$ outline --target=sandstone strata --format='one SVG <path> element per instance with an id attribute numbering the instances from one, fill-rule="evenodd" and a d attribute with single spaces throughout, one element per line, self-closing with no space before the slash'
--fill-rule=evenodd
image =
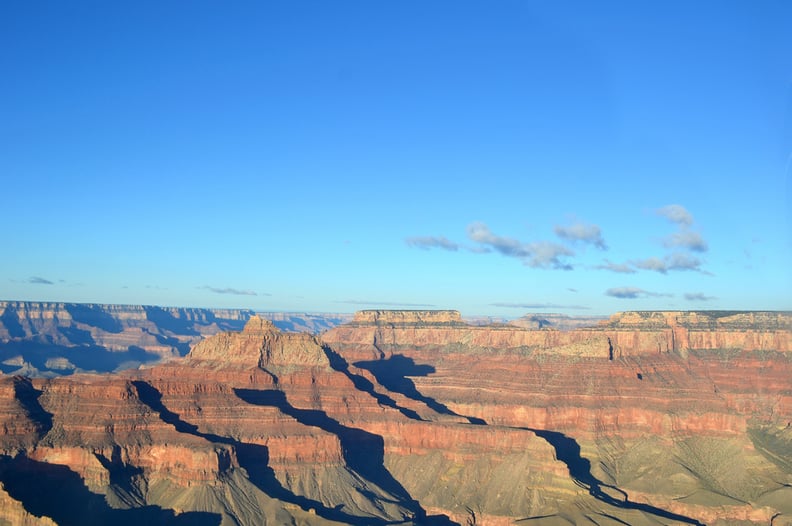
<path id="1" fill-rule="evenodd" d="M 147 369 L 111 375 L 77 375 L 54 379 L 0 376 L 0 500 L 19 523 L 64 517 L 29 490 L 33 480 L 55 480 L 74 501 L 91 502 L 99 522 L 214 524 L 471 524 L 511 524 L 518 520 L 538 524 L 784 524 L 792 514 L 792 398 L 788 313 L 623 313 L 594 328 L 561 330 L 467 326 L 454 311 L 365 312 L 320 337 L 279 332 L 270 322 L 253 316 L 241 332 L 224 332 L 202 340 L 187 356 Z"/>
<path id="2" fill-rule="evenodd" d="M 338 327 L 324 335 L 324 340 L 352 363 L 375 373 L 385 383 L 454 414 L 501 427 L 534 429 L 559 449 L 579 447 L 579 454 L 566 459 L 590 467 L 577 472 L 577 480 L 590 488 L 613 486 L 636 502 L 636 507 L 615 509 L 606 497 L 600 498 L 590 513 L 609 514 L 631 524 L 651 522 L 651 516 L 670 519 L 659 510 L 706 523 L 757 523 L 786 520 L 792 510 L 783 498 L 792 497 L 789 487 L 792 466 L 777 459 L 792 454 L 791 443 L 777 437 L 792 421 L 790 313 L 663 312 L 659 313 L 621 313 L 595 327 L 568 330 L 428 326 L 417 323 L 390 326 L 374 323 Z M 399 368 L 410 383 L 409 389 L 393 378 Z M 494 512 L 491 499 L 482 503 L 482 512 Z M 659 509 L 641 508 L 641 502 Z"/>

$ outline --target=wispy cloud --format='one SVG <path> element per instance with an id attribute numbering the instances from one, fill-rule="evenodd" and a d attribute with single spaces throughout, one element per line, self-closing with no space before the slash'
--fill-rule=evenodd
<path id="1" fill-rule="evenodd" d="M 637 272 L 634 268 L 627 263 L 615 263 L 610 261 L 606 259 L 604 265 L 600 265 L 593 267 L 596 269 L 608 270 L 613 272 L 627 274 L 631 274 Z"/>
<path id="2" fill-rule="evenodd" d="M 718 298 L 714 296 L 709 296 L 699 292 L 695 293 L 685 293 L 683 298 L 689 301 L 700 301 L 705 302 L 715 300 Z"/>
<path id="3" fill-rule="evenodd" d="M 668 266 L 665 261 L 659 258 L 655 257 L 651 257 L 640 260 L 636 260 L 630 263 L 636 267 L 645 270 L 649 270 L 654 271 L 665 274 L 668 270 Z"/>
<path id="4" fill-rule="evenodd" d="M 467 234 L 469 239 L 483 245 L 509 257 L 526 258 L 531 256 L 531 252 L 525 244 L 516 239 L 497 235 L 492 232 L 486 224 L 479 222 L 474 222 L 467 227 Z"/>
<path id="5" fill-rule="evenodd" d="M 706 252 L 708 249 L 708 244 L 699 233 L 687 229 L 683 229 L 664 238 L 663 243 L 666 248 L 683 248 L 698 252 Z"/>
<path id="6" fill-rule="evenodd" d="M 632 274 L 639 270 L 646 270 L 666 274 L 672 271 L 693 271 L 708 275 L 712 273 L 702 269 L 703 261 L 688 252 L 695 252 L 702 253 L 708 251 L 708 242 L 698 233 L 689 228 L 694 222 L 693 215 L 681 205 L 673 204 L 665 206 L 654 211 L 658 215 L 666 218 L 678 227 L 677 231 L 663 238 L 663 247 L 675 250 L 661 257 L 651 257 L 640 259 L 635 259 L 622 263 L 617 263 L 606 259 L 603 264 L 595 266 L 591 268 L 626 274 Z"/>
<path id="7" fill-rule="evenodd" d="M 591 244 L 602 250 L 607 250 L 607 246 L 602 236 L 601 230 L 599 226 L 592 224 L 577 222 L 567 226 L 555 225 L 554 230 L 556 235 L 563 239 L 574 242 L 581 242 Z"/>
<path id="8" fill-rule="evenodd" d="M 244 290 L 233 288 L 228 287 L 224 288 L 219 288 L 206 285 L 198 288 L 212 292 L 218 294 L 240 295 L 249 296 L 257 296 L 260 294 L 251 290 Z M 264 293 L 260 295 L 270 296 L 270 294 Z"/>
<path id="9" fill-rule="evenodd" d="M 697 252 L 706 252 L 708 249 L 708 244 L 701 234 L 690 229 L 694 222 L 693 216 L 683 205 L 673 204 L 657 209 L 655 213 L 667 219 L 678 226 L 679 230 L 667 236 L 663 240 L 663 244 L 666 248 L 691 250 Z"/>
<path id="10" fill-rule="evenodd" d="M 676 252 L 662 258 L 652 257 L 640 260 L 631 261 L 632 265 L 640 269 L 653 271 L 665 274 L 671 271 L 695 271 L 709 274 L 701 269 L 701 260 L 688 254 Z"/>
<path id="11" fill-rule="evenodd" d="M 432 304 L 412 303 L 390 302 L 385 302 L 366 300 L 357 300 L 352 299 L 348 300 L 339 300 L 334 302 L 336 303 L 357 305 L 360 306 L 370 306 L 393 307 L 435 307 L 436 305 Z"/>
<path id="12" fill-rule="evenodd" d="M 529 249 L 531 250 L 532 254 L 524 263 L 529 266 L 535 268 L 551 268 L 565 270 L 573 270 L 572 265 L 561 260 L 562 257 L 570 257 L 575 255 L 574 251 L 562 245 L 556 243 L 543 241 L 528 244 Z"/>
<path id="13" fill-rule="evenodd" d="M 605 295 L 622 299 L 635 299 L 649 297 L 671 297 L 671 294 L 667 294 L 651 292 L 640 288 L 626 286 L 628 287 L 620 287 L 610 288 L 605 291 Z"/>
<path id="14" fill-rule="evenodd" d="M 483 248 L 495 251 L 505 256 L 521 259 L 525 265 L 534 268 L 549 268 L 571 270 L 572 266 L 561 259 L 574 256 L 575 252 L 569 248 L 560 244 L 546 241 L 532 242 L 528 243 L 512 238 L 498 235 L 492 232 L 487 225 L 481 222 L 474 222 L 467 227 L 467 235 L 470 240 L 480 244 Z"/>
<path id="15" fill-rule="evenodd" d="M 28 283 L 33 284 L 53 285 L 55 283 L 51 281 L 42 277 L 36 276 L 31 276 L 27 281 Z"/>
<path id="16" fill-rule="evenodd" d="M 490 306 L 498 307 L 523 309 L 527 310 L 548 309 L 561 309 L 584 310 L 588 310 L 590 307 L 578 305 L 567 305 L 551 303 L 522 303 L 500 302 L 491 303 Z"/>
<path id="17" fill-rule="evenodd" d="M 406 244 L 411 247 L 427 250 L 431 248 L 438 248 L 450 251 L 457 251 L 459 247 L 458 243 L 453 242 L 442 236 L 417 236 L 411 237 L 405 239 Z"/>
<path id="18" fill-rule="evenodd" d="M 658 209 L 655 211 L 657 215 L 663 216 L 672 222 L 682 226 L 690 226 L 693 222 L 693 216 L 686 208 L 681 205 L 675 204 L 671 204 Z"/>

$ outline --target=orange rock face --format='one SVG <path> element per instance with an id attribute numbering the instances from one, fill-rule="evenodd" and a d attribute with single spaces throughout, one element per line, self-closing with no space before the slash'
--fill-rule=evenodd
<path id="1" fill-rule="evenodd" d="M 349 324 L 316 336 L 280 333 L 271 323 L 254 316 L 241 332 L 222 333 L 200 341 L 187 357 L 150 368 L 113 375 L 80 375 L 52 379 L 0 378 L 0 504 L 12 523 L 153 521 L 198 524 L 509 524 L 529 517 L 532 524 L 582 523 L 609 519 L 630 524 L 782 524 L 792 513 L 792 358 L 787 313 L 623 313 L 596 327 L 563 331 L 503 326 L 467 327 L 454 311 L 363 311 Z M 61 500 L 50 504 L 31 488 L 40 480 L 55 481 L 70 501 L 89 502 L 95 518 Z"/>

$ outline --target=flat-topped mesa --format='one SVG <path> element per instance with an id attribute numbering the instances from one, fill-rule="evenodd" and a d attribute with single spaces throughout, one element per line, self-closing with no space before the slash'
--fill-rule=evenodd
<path id="1" fill-rule="evenodd" d="M 427 325 L 465 325 L 462 319 L 460 312 L 455 310 L 362 310 L 356 312 L 352 323 L 355 324 L 367 325 L 371 324 L 378 325 L 390 324 L 399 325 L 414 325 L 418 324 Z"/>
<path id="2" fill-rule="evenodd" d="M 666 351 L 707 350 L 729 349 L 747 351 L 768 351 L 792 352 L 792 313 L 779 311 L 637 311 L 617 313 L 599 327 L 585 330 L 607 334 L 613 345 L 620 353 L 639 354 Z"/>
<path id="3" fill-rule="evenodd" d="M 608 327 L 636 329 L 652 329 L 674 327 L 681 327 L 692 330 L 737 330 L 789 331 L 792 327 L 792 312 L 776 311 L 629 311 L 614 314 L 604 325 Z"/>
<path id="4" fill-rule="evenodd" d="M 205 339 L 193 347 L 188 356 L 189 360 L 208 362 L 218 366 L 245 367 L 258 367 L 266 369 L 294 366 L 329 367 L 329 361 L 318 340 L 308 333 L 283 333 L 276 328 L 273 323 L 258 316 L 252 316 L 241 332 L 223 332 Z"/>

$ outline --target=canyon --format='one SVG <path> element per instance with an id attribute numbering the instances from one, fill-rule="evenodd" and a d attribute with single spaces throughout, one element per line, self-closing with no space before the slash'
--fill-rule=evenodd
<path id="1" fill-rule="evenodd" d="M 112 313 L 106 307 L 86 306 L 83 312 L 52 304 L 63 330 L 47 328 L 47 317 L 33 325 L 17 304 L 1 315 L 7 341 L 39 336 L 38 343 L 60 346 L 61 357 L 74 365 L 75 338 L 86 331 L 83 353 L 101 345 L 127 353 L 132 345 L 166 358 L 115 366 L 100 374 L 74 370 L 68 375 L 42 375 L 32 360 L 0 376 L 0 524 L 245 524 L 393 524 L 482 525 L 643 524 L 792 525 L 792 314 L 785 312 L 624 312 L 586 327 L 564 321 L 567 331 L 540 323 L 472 325 L 456 311 L 362 311 L 318 334 L 280 331 L 273 320 L 250 313 L 202 314 L 141 307 Z"/>

